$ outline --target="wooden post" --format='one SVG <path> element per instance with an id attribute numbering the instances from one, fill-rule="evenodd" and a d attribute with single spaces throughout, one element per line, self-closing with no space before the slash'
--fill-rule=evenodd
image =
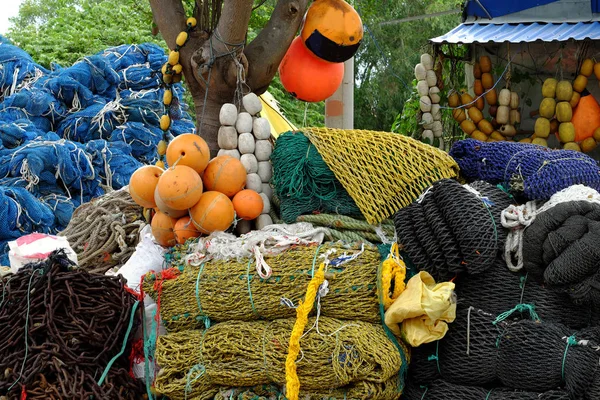
<path id="1" fill-rule="evenodd" d="M 354 129 L 354 57 L 344 63 L 344 75 L 342 83 L 336 92 L 329 98 L 325 101 L 325 124 L 327 128 L 348 129 Z"/>

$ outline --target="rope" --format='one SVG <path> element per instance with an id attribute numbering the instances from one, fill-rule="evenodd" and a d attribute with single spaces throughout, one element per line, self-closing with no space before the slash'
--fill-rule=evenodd
<path id="1" fill-rule="evenodd" d="M 324 282 L 325 276 L 324 271 L 325 263 L 322 263 L 317 272 L 311 280 L 308 286 L 304 302 L 300 301 L 299 305 L 296 310 L 297 316 L 290 338 L 288 349 L 288 353 L 285 364 L 286 368 L 286 392 L 288 400 L 298 400 L 299 396 L 300 384 L 297 374 L 296 361 L 300 351 L 300 339 L 302 336 L 308 320 L 308 316 L 312 309 L 320 285 Z"/>
<path id="2" fill-rule="evenodd" d="M 561 372 L 562 380 L 565 381 L 565 367 L 567 355 L 569 348 L 578 344 L 577 339 L 576 341 L 575 335 L 572 335 L 567 338 L 567 340 L 563 358 Z"/>
<path id="3" fill-rule="evenodd" d="M 532 320 L 537 321 L 541 321 L 535 310 L 535 305 L 531 304 L 518 304 L 512 309 L 502 313 L 498 315 L 496 319 L 491 323 L 495 325 L 505 320 L 509 317 L 515 312 L 523 312 L 528 311 Z"/>

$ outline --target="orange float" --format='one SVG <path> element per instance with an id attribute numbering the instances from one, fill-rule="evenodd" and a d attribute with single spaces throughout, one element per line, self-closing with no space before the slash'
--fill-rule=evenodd
<path id="1" fill-rule="evenodd" d="M 234 196 L 232 201 L 234 209 L 238 217 L 244 220 L 255 220 L 262 212 L 264 205 L 263 199 L 255 190 L 246 189 L 239 192 Z"/>
<path id="2" fill-rule="evenodd" d="M 194 225 L 201 233 L 208 234 L 217 231 L 224 231 L 230 227 L 234 219 L 234 210 L 232 202 L 225 194 L 214 191 L 208 191 L 203 194 L 197 204 L 190 209 L 190 216 Z"/>
<path id="3" fill-rule="evenodd" d="M 184 244 L 188 239 L 193 238 L 199 237 L 200 233 L 191 221 L 191 219 L 188 215 L 179 219 L 174 226 L 174 230 L 175 238 L 178 244 Z"/>
<path id="4" fill-rule="evenodd" d="M 586 90 L 582 94 L 578 104 L 574 110 L 571 122 L 573 123 L 575 130 L 575 142 L 581 142 L 586 139 L 593 136 L 594 131 L 600 126 L 600 106 L 593 96 Z"/>
<path id="5" fill-rule="evenodd" d="M 156 206 L 154 195 L 156 187 L 160 178 L 164 171 L 164 170 L 156 166 L 143 166 L 145 167 L 138 168 L 132 175 L 129 182 L 129 191 L 132 198 L 139 206 L 146 208 L 155 208 Z"/>
<path id="6" fill-rule="evenodd" d="M 342 82 L 344 71 L 344 63 L 331 63 L 323 60 L 314 55 L 305 45 L 301 37 L 297 36 L 293 41 L 282 61 L 279 68 L 280 79 L 285 89 L 295 97 L 300 100 L 308 102 L 320 102 L 330 97 L 335 92 Z"/>
<path id="7" fill-rule="evenodd" d="M 158 192 L 158 185 L 155 191 L 154 197 L 156 205 L 156 211 L 160 211 L 170 217 L 178 219 L 188 214 L 188 210 L 176 210 L 169 207 L 162 200 Z"/>
<path id="8" fill-rule="evenodd" d="M 202 194 L 203 188 L 202 180 L 196 171 L 189 167 L 184 165 L 178 165 L 165 171 L 160 178 L 157 185 L 158 193 L 160 197 L 166 206 L 175 210 L 185 210 L 191 207 L 198 202 Z"/>
<path id="9" fill-rule="evenodd" d="M 223 193 L 228 197 L 232 197 L 244 188 L 246 181 L 247 173 L 245 168 L 239 160 L 233 157 L 226 155 L 216 157 L 210 161 L 204 172 L 202 179 L 205 187 L 207 191 L 215 191 Z"/>
<path id="10" fill-rule="evenodd" d="M 157 212 L 152 219 L 151 226 L 153 235 L 157 243 L 165 247 L 173 247 L 176 243 L 174 228 L 178 219 L 172 218 L 161 212 Z"/>
<path id="11" fill-rule="evenodd" d="M 184 165 L 189 167 L 196 171 L 198 174 L 202 174 L 209 162 L 210 158 L 210 151 L 208 145 L 200 136 L 193 134 L 183 134 L 178 136 L 173 140 L 169 144 L 166 151 L 166 158 L 169 166 L 180 165 Z"/>

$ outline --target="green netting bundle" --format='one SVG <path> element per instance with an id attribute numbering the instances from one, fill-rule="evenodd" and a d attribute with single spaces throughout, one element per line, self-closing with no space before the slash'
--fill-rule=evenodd
<path id="1" fill-rule="evenodd" d="M 273 169 L 273 175 L 272 182 L 280 202 L 281 217 L 287 223 L 295 223 L 298 216 L 315 212 L 321 212 L 354 216 L 362 216 L 361 212 L 355 203 L 327 165 L 317 150 L 302 132 L 288 132 L 278 137 L 271 158 Z"/>
<path id="2" fill-rule="evenodd" d="M 156 288 L 161 287 L 160 302 L 160 312 L 165 326 L 171 332 L 204 327 L 204 316 L 215 322 L 234 320 L 245 321 L 261 319 L 269 320 L 295 317 L 295 306 L 305 295 L 308 284 L 322 261 L 321 256 L 327 254 L 331 262 L 326 273 L 330 291 L 320 299 L 321 315 L 349 320 L 359 320 L 374 323 L 380 323 L 379 300 L 377 290 L 377 280 L 381 257 L 377 247 L 369 245 L 345 245 L 341 243 L 328 243 L 321 246 L 297 246 L 277 255 L 265 257 L 265 261 L 272 269 L 272 275 L 266 280 L 257 275 L 254 258 L 228 261 L 216 260 L 207 262 L 199 267 L 190 266 L 180 267 L 175 278 L 161 280 L 161 274 L 148 275 L 143 283 L 144 291 L 158 301 L 158 292 Z M 345 253 L 347 257 L 359 254 L 356 258 L 336 266 L 336 258 L 343 259 Z M 158 280 L 162 285 L 155 285 Z M 392 281 L 388 287 L 393 287 Z"/>
<path id="3" fill-rule="evenodd" d="M 188 390 L 187 399 L 208 399 L 214 397 L 221 387 L 251 387 L 285 382 L 285 363 L 288 351 L 288 345 L 295 318 L 270 321 L 256 321 L 252 322 L 230 321 L 214 325 L 204 331 L 191 330 L 168 334 L 158 338 L 156 353 L 157 364 L 162 368 L 154 383 L 155 389 L 173 400 L 184 399 Z M 307 330 L 301 340 L 301 356 L 296 363 L 299 380 L 304 394 L 345 387 L 338 394 L 354 390 L 352 397 L 358 398 L 357 391 L 368 391 L 369 386 L 389 394 L 390 389 L 385 387 L 394 379 L 397 383 L 393 399 L 399 397 L 400 372 L 408 366 L 402 364 L 402 358 L 406 357 L 387 336 L 382 326 L 359 321 L 345 321 L 321 316 L 318 320 L 310 318 L 307 325 L 313 329 Z M 361 389 L 360 382 L 365 382 Z"/>

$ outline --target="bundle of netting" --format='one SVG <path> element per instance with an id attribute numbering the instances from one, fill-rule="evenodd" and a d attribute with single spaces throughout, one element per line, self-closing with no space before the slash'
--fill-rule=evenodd
<path id="1" fill-rule="evenodd" d="M 425 385 L 439 378 L 454 384 L 485 387 L 503 386 L 512 389 L 534 392 L 544 392 L 560 388 L 564 389 L 571 399 L 584 399 L 597 390 L 594 378 L 599 374 L 599 356 L 596 343 L 597 333 L 589 334 L 584 331 L 577 332 L 562 325 L 541 321 L 534 308 L 523 306 L 512 309 L 500 314 L 493 314 L 472 307 L 461 309 L 446 336 L 440 342 L 412 349 L 410 379 L 416 384 Z M 530 319 L 514 319 L 518 311 L 526 311 Z"/>
<path id="2" fill-rule="evenodd" d="M 250 258 L 208 261 L 198 266 L 189 265 L 171 269 L 161 273 L 147 275 L 143 285 L 144 291 L 160 303 L 160 311 L 163 322 L 169 331 L 180 331 L 186 329 L 204 327 L 206 317 L 217 322 L 231 320 L 248 321 L 262 319 L 294 318 L 296 312 L 295 308 L 303 298 L 309 284 L 325 255 L 331 259 L 325 275 L 328 282 L 328 293 L 320 298 L 318 308 L 321 315 L 350 320 L 357 320 L 375 323 L 380 322 L 380 311 L 378 293 L 378 272 L 381 267 L 381 257 L 377 247 L 368 245 L 345 245 L 341 243 L 328 243 L 321 246 L 296 246 L 280 254 L 261 257 L 258 263 L 255 257 Z M 391 273 L 382 278 L 387 287 L 393 287 L 396 279 L 403 281 L 405 276 Z M 266 264 L 271 272 L 266 276 L 256 270 Z"/>
<path id="3" fill-rule="evenodd" d="M 304 399 L 353 400 L 365 399 L 374 400 L 394 400 L 400 398 L 402 393 L 398 385 L 398 380 L 396 376 L 387 381 L 382 383 L 363 381 L 357 382 L 341 388 L 332 389 L 326 388 L 311 390 L 300 390 L 299 396 Z M 242 400 L 267 400 L 278 399 L 282 400 L 286 398 L 283 387 L 272 385 L 261 385 L 261 386 L 249 388 L 219 388 L 217 393 L 214 397 L 215 400 L 227 400 L 231 399 Z"/>
<path id="4" fill-rule="evenodd" d="M 385 220 L 378 226 L 371 225 L 363 219 L 358 219 L 342 215 L 322 214 L 316 214 L 314 215 L 302 215 L 297 218 L 297 222 L 307 222 L 317 226 L 326 227 L 333 240 L 339 240 L 347 242 L 357 242 L 361 241 L 371 243 L 381 243 L 393 239 L 395 235 L 395 228 L 392 220 Z"/>
<path id="5" fill-rule="evenodd" d="M 124 264 L 134 252 L 138 242 L 140 231 L 146 223 L 143 214 L 143 209 L 134 202 L 126 190 L 120 190 L 111 192 L 82 205 L 75 210 L 67 227 L 58 234 L 67 238 L 73 250 L 77 253 L 79 267 L 95 273 L 103 273 L 115 266 Z"/>
<path id="6" fill-rule="evenodd" d="M 500 223 L 500 214 L 511 202 L 511 197 L 499 188 L 481 181 L 468 185 L 462 185 L 453 180 L 445 179 L 435 183 L 423 193 L 419 199 L 407 207 L 400 209 L 394 217 L 398 243 L 402 245 L 417 268 L 428 272 L 437 280 L 447 280 L 463 271 L 472 274 L 482 273 L 492 265 L 499 251 L 503 250 L 506 234 Z"/>
<path id="7" fill-rule="evenodd" d="M 422 385 L 412 382 L 408 384 L 402 398 L 409 400 L 453 400 L 457 399 L 464 400 L 571 400 L 567 392 L 559 390 L 553 390 L 541 393 L 526 391 L 517 391 L 504 388 L 487 388 L 472 386 L 464 386 L 452 384 L 442 380 L 438 380 L 427 385 Z"/>
<path id="8" fill-rule="evenodd" d="M 484 274 L 470 275 L 461 275 L 455 280 L 456 286 L 456 292 L 461 308 L 473 307 L 478 309 L 482 309 L 494 314 L 499 314 L 517 307 L 514 315 L 529 316 L 530 305 L 542 321 L 562 324 L 574 330 L 596 325 L 598 321 L 598 313 L 589 305 L 576 305 L 567 293 L 556 292 L 547 286 L 542 285 L 524 271 L 514 272 L 509 271 L 504 260 L 499 257 L 494 263 Z"/>
<path id="9" fill-rule="evenodd" d="M 137 310 L 139 301 L 126 290 L 124 279 L 90 274 L 76 267 L 62 251 L 51 253 L 46 261 L 26 266 L 17 273 L 0 280 L 2 295 L 0 302 L 0 334 L 3 340 L 0 346 L 0 393 L 10 399 L 60 400 L 58 399 L 123 399 L 138 400 L 143 398 L 143 384 L 130 376 L 131 332 L 135 331 L 141 322 Z"/>
<path id="10" fill-rule="evenodd" d="M 600 188 L 600 168 L 597 162 L 587 155 L 579 152 L 567 150 L 552 150 L 541 146 L 512 142 L 482 142 L 471 139 L 455 142 L 449 154 L 456 160 L 460 167 L 462 175 L 470 180 L 483 180 L 492 183 L 499 183 L 530 200 L 546 200 L 559 191 L 575 184 L 582 184 L 596 189 Z"/>
<path id="11" fill-rule="evenodd" d="M 144 163 L 155 163 L 158 159 L 158 143 L 183 133 L 194 131 L 194 125 L 184 106 L 182 84 L 172 86 L 173 101 L 169 110 L 173 122 L 169 131 L 163 132 L 160 128 L 160 116 L 164 114 L 163 96 L 164 92 L 158 72 L 167 59 L 163 49 L 153 44 L 118 46 L 82 59 L 70 67 L 55 66 L 51 72 L 34 63 L 30 56 L 10 43 L 2 42 L 0 46 L 0 185 L 13 189 L 24 188 L 38 199 L 35 208 L 48 208 L 54 216 L 41 219 L 27 216 L 26 203 L 34 202 L 20 193 L 6 208 L 21 235 L 33 232 L 29 227 L 52 234 L 64 229 L 73 210 L 79 205 L 104 194 L 106 190 L 119 189 L 127 184 L 133 172 Z M 1 253 L 5 255 L 5 242 L 15 237 L 0 232 Z M 23 219 L 31 219 L 31 224 L 23 223 Z M 7 261 L 3 255 L 2 264 Z"/>
<path id="12" fill-rule="evenodd" d="M 554 289 L 568 293 L 578 304 L 587 305 L 592 304 L 596 306 L 600 305 L 600 293 L 598 289 L 600 282 L 599 268 L 600 264 L 600 251 L 595 248 L 600 240 L 600 204 L 588 201 L 571 201 L 555 205 L 552 209 L 538 214 L 532 224 L 525 229 L 523 236 L 523 266 L 530 276 Z"/>
<path id="13" fill-rule="evenodd" d="M 205 330 L 189 330 L 160 336 L 157 341 L 156 360 L 161 369 L 154 382 L 154 390 L 173 399 L 211 399 L 221 387 L 248 387 L 273 384 L 278 385 L 286 381 L 286 361 L 289 340 L 296 319 L 282 320 L 246 322 L 230 321 L 217 324 Z M 300 386 L 304 394 L 342 388 L 338 393 L 347 391 L 364 392 L 372 384 L 379 386 L 379 391 L 392 392 L 381 384 L 395 386 L 394 398 L 399 398 L 400 375 L 406 367 L 402 362 L 404 349 L 392 343 L 381 326 L 359 321 L 344 321 L 322 316 L 317 319 L 309 317 L 308 326 L 313 327 L 306 331 L 300 342 L 302 356 L 296 363 Z"/>
<path id="14" fill-rule="evenodd" d="M 272 183 L 280 203 L 280 213 L 284 222 L 293 224 L 300 215 L 320 212 L 353 216 L 361 216 L 360 210 L 324 161 L 316 148 L 302 132 L 288 132 L 278 137 L 271 158 L 273 169 Z"/>

